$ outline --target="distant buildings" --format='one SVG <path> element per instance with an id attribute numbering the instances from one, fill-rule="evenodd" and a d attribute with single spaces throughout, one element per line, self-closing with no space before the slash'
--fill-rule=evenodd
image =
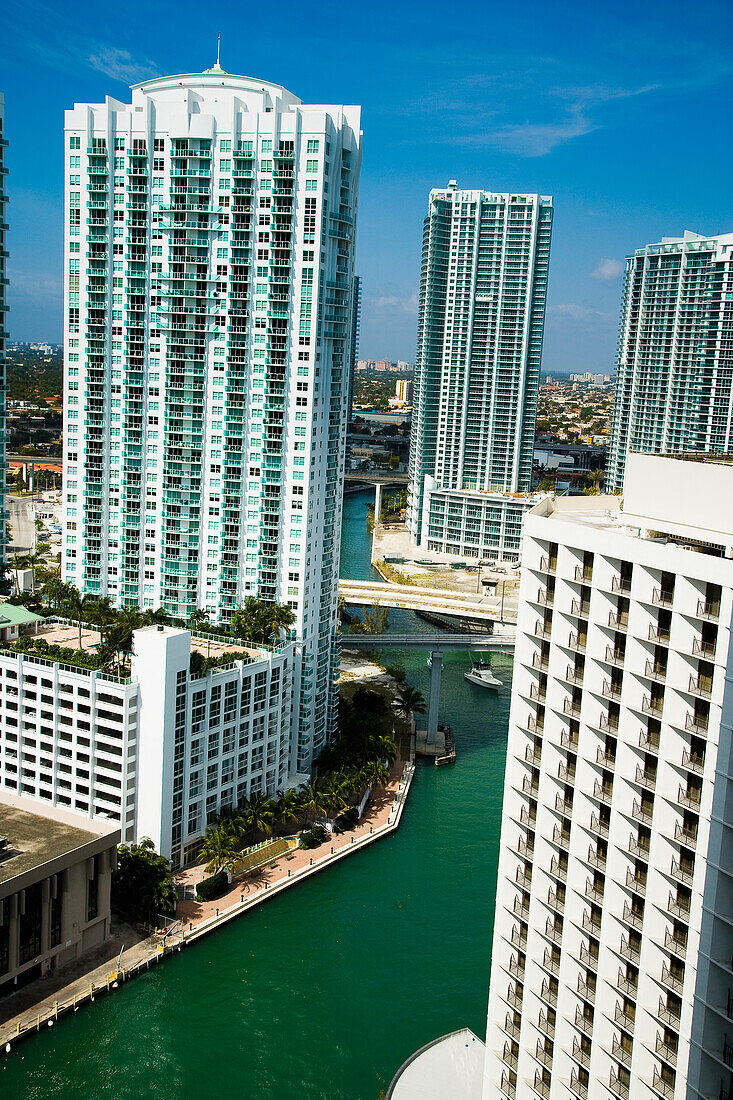
<path id="1" fill-rule="evenodd" d="M 484 1099 L 559 1097 L 680 1100 L 728 1095 L 731 1084 L 730 1012 L 733 929 L 730 918 L 733 847 L 732 723 L 733 522 L 723 503 L 733 496 L 733 465 L 631 454 L 622 511 L 616 497 L 546 499 L 525 518 L 522 581 L 518 616 L 492 959 Z"/>
<path id="2" fill-rule="evenodd" d="M 403 405 L 411 405 L 413 397 L 413 381 L 404 379 L 401 379 L 396 382 L 395 389 L 395 395 L 397 403 Z"/>
<path id="3" fill-rule="evenodd" d="M 85 593 L 109 597 L 120 607 L 159 608 L 184 621 L 198 608 L 224 624 L 249 594 L 291 606 L 299 648 L 290 770 L 306 772 L 334 723 L 338 658 L 336 612 L 343 472 L 352 338 L 353 255 L 360 159 L 360 113 L 357 107 L 305 105 L 282 86 L 227 73 L 217 66 L 202 74 L 155 78 L 134 86 L 131 103 L 78 104 L 66 114 L 65 519 L 62 576 Z"/>
<path id="4" fill-rule="evenodd" d="M 474 557 L 495 556 L 506 543 L 500 525 L 511 510 L 481 494 L 521 493 L 530 490 L 552 219 L 552 199 L 536 195 L 516 195 L 458 189 L 454 181 L 446 188 L 431 191 L 424 233 L 410 458 L 410 495 L 407 524 L 413 542 L 427 548 Z M 456 525 L 443 523 L 447 513 L 455 508 Z M 461 493 L 471 494 L 460 506 L 457 500 Z M 517 499 L 517 507 L 523 509 L 528 502 Z"/>
<path id="5" fill-rule="evenodd" d="M 733 327 L 733 234 L 707 237 L 687 231 L 682 238 L 666 238 L 636 251 L 627 261 L 621 316 L 614 416 L 606 484 L 611 489 L 622 489 L 628 451 L 669 452 L 730 452 L 733 448 L 733 342 L 729 336 Z"/>
<path id="6" fill-rule="evenodd" d="M 405 361 L 400 361 L 396 362 L 387 360 L 359 359 L 356 364 L 357 371 L 362 372 L 374 371 L 381 373 L 403 373 L 412 370 L 412 365 Z"/>
<path id="7" fill-rule="evenodd" d="M 569 378 L 571 382 L 576 382 L 585 383 L 598 386 L 609 385 L 612 377 L 608 374 L 586 372 L 583 374 L 570 374 Z M 552 381 L 548 377 L 547 382 Z"/>

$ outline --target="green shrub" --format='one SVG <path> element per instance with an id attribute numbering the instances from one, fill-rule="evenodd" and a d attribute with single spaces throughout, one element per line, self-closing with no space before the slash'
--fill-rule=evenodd
<path id="1" fill-rule="evenodd" d="M 355 827 L 359 820 L 357 807 L 350 807 L 337 817 L 335 821 L 335 827 L 338 832 L 344 832 Z"/>
<path id="2" fill-rule="evenodd" d="M 300 835 L 300 848 L 313 849 L 321 845 L 326 840 L 326 832 L 321 826 L 315 825 L 309 830 L 303 831 Z"/>
<path id="3" fill-rule="evenodd" d="M 208 878 L 201 881 L 197 887 L 197 900 L 202 901 L 212 900 L 222 895 L 228 887 L 228 876 L 226 871 L 222 870 Z"/>

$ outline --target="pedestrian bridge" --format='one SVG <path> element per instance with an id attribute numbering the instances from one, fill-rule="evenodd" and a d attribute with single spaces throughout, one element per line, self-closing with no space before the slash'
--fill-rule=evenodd
<path id="1" fill-rule="evenodd" d="M 446 590 L 396 584 L 389 582 L 361 581 L 341 579 L 339 583 L 339 593 L 349 605 L 368 606 L 377 603 L 385 607 L 423 611 L 472 619 L 477 621 L 492 622 L 499 618 L 516 620 L 516 597 L 508 598 L 504 602 L 500 597 L 488 596 L 481 597 Z"/>

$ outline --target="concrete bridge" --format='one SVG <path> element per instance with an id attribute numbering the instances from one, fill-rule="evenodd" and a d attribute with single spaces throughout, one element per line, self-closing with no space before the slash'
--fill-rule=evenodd
<path id="1" fill-rule="evenodd" d="M 501 618 L 510 621 L 516 621 L 517 607 L 517 597 L 508 597 L 503 600 L 501 596 L 479 596 L 439 589 L 383 582 L 340 579 L 339 584 L 339 595 L 344 597 L 347 603 L 356 606 L 369 606 L 375 603 L 388 607 L 432 612 L 436 614 L 458 616 L 463 619 L 487 622 L 493 622 Z"/>
<path id="2" fill-rule="evenodd" d="M 345 483 L 359 483 L 375 485 L 393 484 L 398 485 L 407 485 L 409 481 L 409 475 L 405 472 L 381 473 L 371 472 L 346 472 L 345 477 Z"/>
<path id="3" fill-rule="evenodd" d="M 500 629 L 491 634 L 449 634 L 445 633 L 403 634 L 399 633 L 375 635 L 359 634 L 340 634 L 340 648 L 361 650 L 407 648 L 429 650 L 431 655 L 426 741 L 426 745 L 429 749 L 435 746 L 438 738 L 438 719 L 442 673 L 443 653 L 446 649 L 474 651 L 491 651 L 512 652 L 515 646 L 516 628 L 510 624 L 503 624 Z"/>

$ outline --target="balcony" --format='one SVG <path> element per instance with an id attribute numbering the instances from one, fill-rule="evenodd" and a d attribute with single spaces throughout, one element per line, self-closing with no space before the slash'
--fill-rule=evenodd
<path id="1" fill-rule="evenodd" d="M 655 1091 L 667 1100 L 674 1100 L 675 1086 L 663 1078 L 655 1067 L 653 1074 L 652 1086 Z"/>
<path id="2" fill-rule="evenodd" d="M 636 999 L 638 994 L 638 988 L 637 983 L 630 981 L 627 977 L 623 969 L 619 967 L 618 973 L 617 988 L 632 999 Z"/>
<path id="3" fill-rule="evenodd" d="M 566 680 L 577 685 L 582 685 L 584 677 L 584 668 L 576 668 L 575 666 L 568 664 L 566 670 Z"/>
<path id="4" fill-rule="evenodd" d="M 583 1048 L 577 1037 L 574 1037 L 572 1051 L 571 1055 L 573 1059 L 581 1065 L 587 1068 L 590 1064 L 590 1052 Z"/>
<path id="5" fill-rule="evenodd" d="M 500 1088 L 502 1093 L 511 1100 L 515 1100 L 516 1096 L 516 1085 L 511 1082 L 507 1073 L 503 1072 L 501 1077 Z"/>
<path id="6" fill-rule="evenodd" d="M 533 1086 L 536 1093 L 549 1100 L 551 1092 L 551 1088 L 549 1083 L 543 1079 L 539 1071 L 535 1071 L 534 1085 Z"/>
<path id="7" fill-rule="evenodd" d="M 630 905 L 625 900 L 623 908 L 622 919 L 627 923 L 639 931 L 641 931 L 643 924 L 643 913 L 641 913 Z"/>
<path id="8" fill-rule="evenodd" d="M 576 717 L 579 717 L 581 713 L 581 706 L 580 702 L 567 697 L 563 701 L 563 712 L 568 715 Z"/>
<path id="9" fill-rule="evenodd" d="M 593 845 L 589 845 L 587 861 L 590 865 L 601 870 L 605 870 L 606 866 L 606 854 L 603 852 L 599 852 L 593 848 Z"/>
<path id="10" fill-rule="evenodd" d="M 651 825 L 653 813 L 653 808 L 651 805 L 634 800 L 632 811 L 632 817 L 646 825 Z"/>
<path id="11" fill-rule="evenodd" d="M 656 1053 L 666 1061 L 675 1067 L 677 1059 L 677 1046 L 667 1043 L 661 1034 L 657 1032 L 655 1047 Z"/>
<path id="12" fill-rule="evenodd" d="M 629 1100 L 630 1094 L 629 1086 L 620 1080 L 617 1074 L 613 1070 L 610 1072 L 609 1085 L 609 1089 L 622 1100 Z"/>
<path id="13" fill-rule="evenodd" d="M 697 840 L 698 832 L 697 824 L 692 828 L 686 828 L 676 821 L 674 834 L 675 840 L 688 847 L 695 848 Z"/>
<path id="14" fill-rule="evenodd" d="M 550 870 L 550 874 L 555 877 L 558 878 L 564 882 L 567 880 L 567 866 L 562 866 L 557 857 L 553 855 L 551 859 Z"/>
<path id="15" fill-rule="evenodd" d="M 618 718 L 614 717 L 612 721 L 607 714 L 601 713 L 599 720 L 599 727 L 602 731 L 609 732 L 615 735 L 619 729 L 619 723 Z"/>
<path id="16" fill-rule="evenodd" d="M 639 843 L 638 837 L 632 832 L 630 836 L 628 848 L 630 853 L 634 856 L 648 861 L 649 857 L 649 842 Z"/>
<path id="17" fill-rule="evenodd" d="M 554 601 L 554 591 L 540 588 L 538 591 L 536 602 L 541 605 L 551 607 Z"/>
<path id="18" fill-rule="evenodd" d="M 551 622 L 547 622 L 539 619 L 536 622 L 534 632 L 536 636 L 544 638 L 550 638 L 552 625 Z"/>
<path id="19" fill-rule="evenodd" d="M 588 600 L 573 599 L 571 602 L 571 607 L 570 614 L 576 617 L 588 618 L 590 607 L 590 601 Z"/>
<path id="20" fill-rule="evenodd" d="M 615 1006 L 614 1017 L 615 1022 L 621 1027 L 630 1032 L 633 1032 L 635 1021 L 635 1013 L 631 1015 L 621 1002 L 617 1001 Z"/>
<path id="21" fill-rule="evenodd" d="M 532 657 L 532 667 L 539 670 L 547 670 L 549 666 L 549 661 L 547 655 L 535 652 Z"/>
<path id="22" fill-rule="evenodd" d="M 648 789 L 654 790 L 656 785 L 656 771 L 647 771 L 639 764 L 636 765 L 635 777 L 636 783 L 643 786 Z"/>
<path id="23" fill-rule="evenodd" d="M 616 759 L 616 755 L 599 746 L 597 749 L 596 759 L 597 763 L 608 769 L 612 769 L 615 767 Z"/>
<path id="24" fill-rule="evenodd" d="M 720 614 L 720 600 L 709 600 L 698 600 L 697 607 L 697 617 L 709 621 L 718 621 Z"/>
<path id="25" fill-rule="evenodd" d="M 628 958 L 633 963 L 638 964 L 640 957 L 640 952 L 638 949 L 631 945 L 630 941 L 624 936 L 622 936 L 620 947 L 620 954 L 624 957 Z"/>
<path id="26" fill-rule="evenodd" d="M 568 648 L 581 652 L 585 652 L 587 641 L 587 635 L 575 632 L 571 632 L 569 636 Z"/>
<path id="27" fill-rule="evenodd" d="M 640 731 L 639 744 L 645 751 L 656 753 L 658 754 L 659 750 L 659 735 L 656 731 L 651 733 L 642 727 Z"/>
<path id="28" fill-rule="evenodd" d="M 679 958 L 684 959 L 686 955 L 688 936 L 686 930 L 683 934 L 670 932 L 669 929 L 665 929 L 664 945 L 666 949 L 673 953 Z"/>
<path id="29" fill-rule="evenodd" d="M 592 1016 L 584 1014 L 580 1007 L 576 1007 L 574 1024 L 587 1035 L 592 1035 L 593 1027 L 593 1020 Z"/>
<path id="30" fill-rule="evenodd" d="M 685 717 L 685 729 L 690 731 L 700 736 L 706 736 L 709 728 L 709 717 L 706 715 L 688 712 Z"/>
<path id="31" fill-rule="evenodd" d="M 596 990 L 595 984 L 587 982 L 579 975 L 577 985 L 577 990 L 578 994 L 582 999 L 586 1000 L 592 1004 L 595 1002 Z"/>
<path id="32" fill-rule="evenodd" d="M 666 679 L 667 669 L 667 665 L 647 658 L 645 665 L 645 677 L 654 681 L 664 683 Z"/>
<path id="33" fill-rule="evenodd" d="M 553 842 L 557 844 L 565 849 L 569 849 L 570 843 L 570 831 L 561 829 L 559 825 L 554 825 L 553 828 L 553 837 L 552 835 Z"/>
<path id="34" fill-rule="evenodd" d="M 698 775 L 703 775 L 705 759 L 703 755 L 696 754 L 684 748 L 682 758 L 682 767 Z"/>
<path id="35" fill-rule="evenodd" d="M 542 572 L 551 573 L 556 573 L 557 567 L 557 558 L 552 556 L 543 555 L 540 560 L 539 570 Z"/>
<path id="36" fill-rule="evenodd" d="M 607 698 L 618 700 L 621 698 L 622 690 L 622 684 L 618 682 L 605 679 L 604 678 L 602 688 L 602 695 Z"/>
<path id="37" fill-rule="evenodd" d="M 512 931 L 510 939 L 511 939 L 511 943 L 523 950 L 526 948 L 527 942 L 527 934 L 526 929 L 521 929 L 515 925 Z"/>
<path id="38" fill-rule="evenodd" d="M 593 793 L 594 797 L 608 806 L 610 806 L 612 801 L 613 785 L 612 783 L 603 783 L 596 779 L 594 782 L 594 786 Z"/>
<path id="39" fill-rule="evenodd" d="M 532 876 L 530 872 L 525 871 L 520 868 L 517 868 L 515 879 L 518 886 L 527 890 L 531 889 Z"/>
<path id="40" fill-rule="evenodd" d="M 537 1042 L 535 1056 L 537 1060 L 550 1069 L 552 1068 L 552 1054 L 546 1050 L 539 1040 Z"/>
<path id="41" fill-rule="evenodd" d="M 576 769 L 574 764 L 568 765 L 562 762 L 558 765 L 558 777 L 562 782 L 566 783 L 575 784 Z"/>
<path id="42" fill-rule="evenodd" d="M 660 1021 L 676 1029 L 680 1027 L 681 1016 L 671 1010 L 660 995 L 659 1001 L 658 1016 Z"/>
<path id="43" fill-rule="evenodd" d="M 590 830 L 605 838 L 608 838 L 609 832 L 609 828 L 608 824 L 602 821 L 599 814 L 594 813 L 591 815 L 590 826 Z"/>
<path id="44" fill-rule="evenodd" d="M 608 627 L 617 630 L 628 630 L 628 612 L 625 611 L 619 612 L 610 611 L 608 619 Z"/>
<path id="45" fill-rule="evenodd" d="M 543 964 L 545 968 L 550 970 L 555 974 L 559 973 L 560 967 L 560 959 L 553 956 L 549 949 L 546 948 L 544 952 Z"/>
<path id="46" fill-rule="evenodd" d="M 673 973 L 666 961 L 662 966 L 661 983 L 671 989 L 679 995 L 683 993 L 684 976 L 677 973 Z"/>
<path id="47" fill-rule="evenodd" d="M 568 796 L 564 796 L 558 793 L 555 799 L 555 811 L 566 816 L 572 815 L 573 803 L 572 792 Z"/>
<path id="48" fill-rule="evenodd" d="M 513 912 L 521 918 L 526 919 L 529 915 L 529 904 L 524 902 L 520 897 L 515 897 L 513 905 Z"/>
<path id="49" fill-rule="evenodd" d="M 646 890 L 647 878 L 646 874 L 641 874 L 635 873 L 629 868 L 626 869 L 626 886 L 636 892 L 643 896 Z"/>
<path id="50" fill-rule="evenodd" d="M 693 641 L 692 650 L 693 655 L 700 656 L 710 659 L 714 658 L 716 650 L 716 642 L 699 639 L 695 638 Z"/>
<path id="51" fill-rule="evenodd" d="M 597 970 L 598 964 L 598 955 L 593 953 L 583 944 L 581 944 L 579 955 L 579 958 L 582 965 L 589 969 Z"/>
<path id="52" fill-rule="evenodd" d="M 661 716 L 663 708 L 664 699 L 656 696 L 644 695 L 642 698 L 642 702 L 641 709 L 643 713 L 650 713 L 654 715 Z"/>
<path id="53" fill-rule="evenodd" d="M 660 627 L 659 624 L 651 623 L 649 627 L 648 636 L 649 640 L 657 643 L 669 646 L 670 638 L 669 629 L 665 627 Z"/>
<path id="54" fill-rule="evenodd" d="M 607 645 L 605 652 L 605 662 L 613 665 L 619 668 L 623 668 L 625 659 L 625 650 Z"/>
<path id="55" fill-rule="evenodd" d="M 520 1037 L 520 1025 L 514 1021 L 513 1016 L 507 1013 L 505 1020 L 504 1030 L 513 1038 L 518 1041 Z"/>
<path id="56" fill-rule="evenodd" d="M 578 735 L 577 731 L 571 730 L 561 732 L 560 741 L 562 747 L 566 749 L 577 749 L 578 745 Z"/>
<path id="57" fill-rule="evenodd" d="M 586 910 L 584 910 L 582 918 L 582 925 L 583 929 L 595 937 L 600 936 L 601 926 L 601 919 L 594 914 L 592 914 Z"/>
<path id="58" fill-rule="evenodd" d="M 552 919 L 548 917 L 546 921 L 545 935 L 559 946 L 562 942 L 562 928 L 554 923 Z"/>
<path id="59" fill-rule="evenodd" d="M 686 791 L 680 783 L 678 790 L 678 803 L 686 808 L 690 809 L 698 813 L 700 812 L 701 796 L 701 789 L 693 787 L 689 787 Z"/>
<path id="60" fill-rule="evenodd" d="M 618 593 L 624 595 L 630 594 L 631 588 L 631 578 L 617 574 L 616 573 L 612 578 L 611 587 L 612 592 Z"/>
<path id="61" fill-rule="evenodd" d="M 540 1030 L 550 1038 L 554 1040 L 555 1029 L 555 1025 L 554 1023 L 542 1009 L 541 1009 L 538 1020 L 538 1026 Z"/>
<path id="62" fill-rule="evenodd" d="M 697 677 L 691 673 L 689 680 L 689 693 L 701 698 L 710 699 L 712 695 L 712 677 Z"/>
<path id="63" fill-rule="evenodd" d="M 570 1088 L 572 1092 L 583 1100 L 587 1100 L 588 1096 L 588 1086 L 580 1081 L 577 1070 L 573 1069 L 571 1072 L 570 1083 Z"/>
<path id="64" fill-rule="evenodd" d="M 547 902 L 548 906 L 557 912 L 562 915 L 564 909 L 565 901 L 564 897 L 552 889 L 549 889 Z"/>
<path id="65" fill-rule="evenodd" d="M 660 587 L 654 587 L 652 595 L 652 604 L 656 606 L 661 606 L 667 608 L 671 608 L 673 604 L 674 594 L 674 590 Z"/>

